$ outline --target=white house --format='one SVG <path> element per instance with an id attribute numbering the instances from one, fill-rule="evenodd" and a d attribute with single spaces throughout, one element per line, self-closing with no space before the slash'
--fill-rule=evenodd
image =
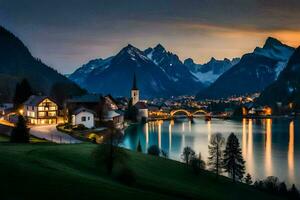
<path id="1" fill-rule="evenodd" d="M 90 128 L 91 128 L 95 126 L 95 121 L 94 116 L 95 118 L 95 112 L 91 110 L 87 109 L 83 107 L 78 108 L 80 109 L 75 110 L 72 114 L 72 125 L 76 125 L 83 124 L 85 127 Z"/>

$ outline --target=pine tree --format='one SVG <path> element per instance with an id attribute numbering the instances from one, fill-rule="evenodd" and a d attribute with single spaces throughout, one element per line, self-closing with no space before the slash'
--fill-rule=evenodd
<path id="1" fill-rule="evenodd" d="M 300 195 L 299 196 L 299 192 L 296 187 L 294 183 L 291 188 L 288 192 L 288 195 L 290 199 L 296 199 L 294 200 L 299 199 Z"/>
<path id="2" fill-rule="evenodd" d="M 21 115 L 18 116 L 18 121 L 16 125 L 16 127 L 14 127 L 11 133 L 11 137 L 10 138 L 11 142 L 18 143 L 29 143 L 30 136 L 29 131 L 29 129 L 26 124 L 24 117 Z"/>
<path id="3" fill-rule="evenodd" d="M 252 178 L 251 176 L 248 172 L 245 178 L 245 183 L 249 185 L 253 185 L 251 184 L 253 183 Z"/>
<path id="4" fill-rule="evenodd" d="M 137 146 L 137 152 L 142 152 L 142 147 L 141 146 L 140 139 Z"/>
<path id="5" fill-rule="evenodd" d="M 237 180 L 241 180 L 245 172 L 245 162 L 242 156 L 242 153 L 238 139 L 234 134 L 235 133 L 231 133 L 228 138 L 227 141 L 226 147 L 224 151 L 224 154 L 223 167 L 225 171 L 226 172 L 231 176 L 234 182 L 235 182 L 236 178 Z"/>
<path id="6" fill-rule="evenodd" d="M 221 133 L 217 133 L 211 136 L 209 147 L 208 145 L 209 151 L 209 155 L 207 164 L 210 170 L 211 170 L 217 174 L 217 178 L 219 175 L 222 171 L 222 162 L 223 158 L 222 149 L 224 145 L 225 141 L 225 140 Z"/>

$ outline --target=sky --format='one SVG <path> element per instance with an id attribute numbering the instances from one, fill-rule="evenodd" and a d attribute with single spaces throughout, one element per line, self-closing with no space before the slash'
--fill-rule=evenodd
<path id="1" fill-rule="evenodd" d="M 197 63 L 207 62 L 212 56 L 218 59 L 239 57 L 248 52 L 252 52 L 256 46 L 262 46 L 267 37 L 272 36 L 291 46 L 296 47 L 300 46 L 300 0 L 294 0 L 63 0 L 0 0 L 0 24 L 12 32 L 22 40 L 35 57 L 41 58 L 43 62 L 63 73 L 71 73 L 77 68 L 91 59 L 98 58 L 104 58 L 117 54 L 119 50 L 129 43 L 143 50 L 148 47 L 152 47 L 160 43 L 169 51 L 175 53 L 183 60 L 190 57 Z"/>

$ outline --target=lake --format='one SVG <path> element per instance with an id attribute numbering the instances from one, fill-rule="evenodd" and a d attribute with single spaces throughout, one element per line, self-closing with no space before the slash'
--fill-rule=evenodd
<path id="1" fill-rule="evenodd" d="M 129 149 L 136 150 L 139 139 L 144 153 L 150 145 L 157 145 L 162 149 L 167 152 L 170 159 L 181 161 L 181 156 L 184 146 L 190 146 L 197 154 L 201 153 L 203 159 L 207 162 L 208 152 L 208 146 L 211 135 L 218 132 L 222 133 L 226 139 L 231 132 L 235 133 L 239 139 L 243 156 L 246 162 L 246 171 L 251 174 L 253 180 L 266 178 L 268 176 L 275 176 L 279 177 L 281 181 L 285 181 L 289 185 L 294 183 L 300 188 L 300 148 L 299 119 L 289 120 L 291 119 L 253 119 L 231 120 L 212 119 L 212 121 L 206 122 L 204 119 L 198 118 L 193 123 L 187 119 L 180 119 L 169 121 L 154 121 L 139 125 L 129 127 L 125 131 L 123 146 Z"/>

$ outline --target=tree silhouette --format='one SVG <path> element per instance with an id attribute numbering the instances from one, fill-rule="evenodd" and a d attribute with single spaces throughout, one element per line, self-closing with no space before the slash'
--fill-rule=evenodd
<path id="1" fill-rule="evenodd" d="M 251 176 L 248 172 L 245 178 L 245 183 L 249 185 L 253 185 L 251 184 L 253 183 L 252 178 Z"/>
<path id="2" fill-rule="evenodd" d="M 188 147 L 185 147 L 181 156 L 183 161 L 185 161 L 186 165 L 189 165 L 190 161 L 195 157 L 195 152 L 192 148 L 187 146 Z"/>
<path id="3" fill-rule="evenodd" d="M 102 145 L 98 145 L 96 149 L 93 151 L 93 155 L 95 159 L 96 163 L 96 165 L 100 167 L 104 165 L 106 166 L 107 172 L 110 176 L 111 175 L 116 162 L 120 163 L 124 163 L 128 157 L 128 155 L 124 149 L 118 147 L 122 140 L 122 132 L 115 128 L 112 121 L 110 121 L 108 125 L 108 128 L 109 132 L 107 138 L 104 140 Z"/>
<path id="4" fill-rule="evenodd" d="M 240 180 L 242 179 L 245 172 L 245 162 L 242 156 L 242 153 L 238 139 L 234 134 L 235 133 L 231 133 L 228 138 L 227 141 L 226 147 L 224 151 L 224 156 L 223 165 L 225 172 L 229 172 L 228 173 L 232 178 L 233 181 Z"/>
<path id="5" fill-rule="evenodd" d="M 30 136 L 29 131 L 29 129 L 26 124 L 24 117 L 21 115 L 18 116 L 18 121 L 16 125 L 17 126 L 13 128 L 11 133 L 11 137 L 10 138 L 11 142 L 18 143 L 29 143 Z"/>
<path id="6" fill-rule="evenodd" d="M 209 151 L 209 155 L 207 164 L 208 164 L 209 169 L 216 173 L 217 177 L 217 179 L 222 170 L 222 166 L 223 156 L 222 149 L 224 145 L 225 141 L 225 140 L 221 133 L 217 133 L 211 136 L 209 147 L 208 145 Z"/>
<path id="7" fill-rule="evenodd" d="M 16 108 L 20 108 L 21 105 L 33 94 L 32 89 L 27 79 L 23 79 L 21 82 L 16 84 L 16 87 L 14 96 L 13 101 L 15 109 Z"/>

